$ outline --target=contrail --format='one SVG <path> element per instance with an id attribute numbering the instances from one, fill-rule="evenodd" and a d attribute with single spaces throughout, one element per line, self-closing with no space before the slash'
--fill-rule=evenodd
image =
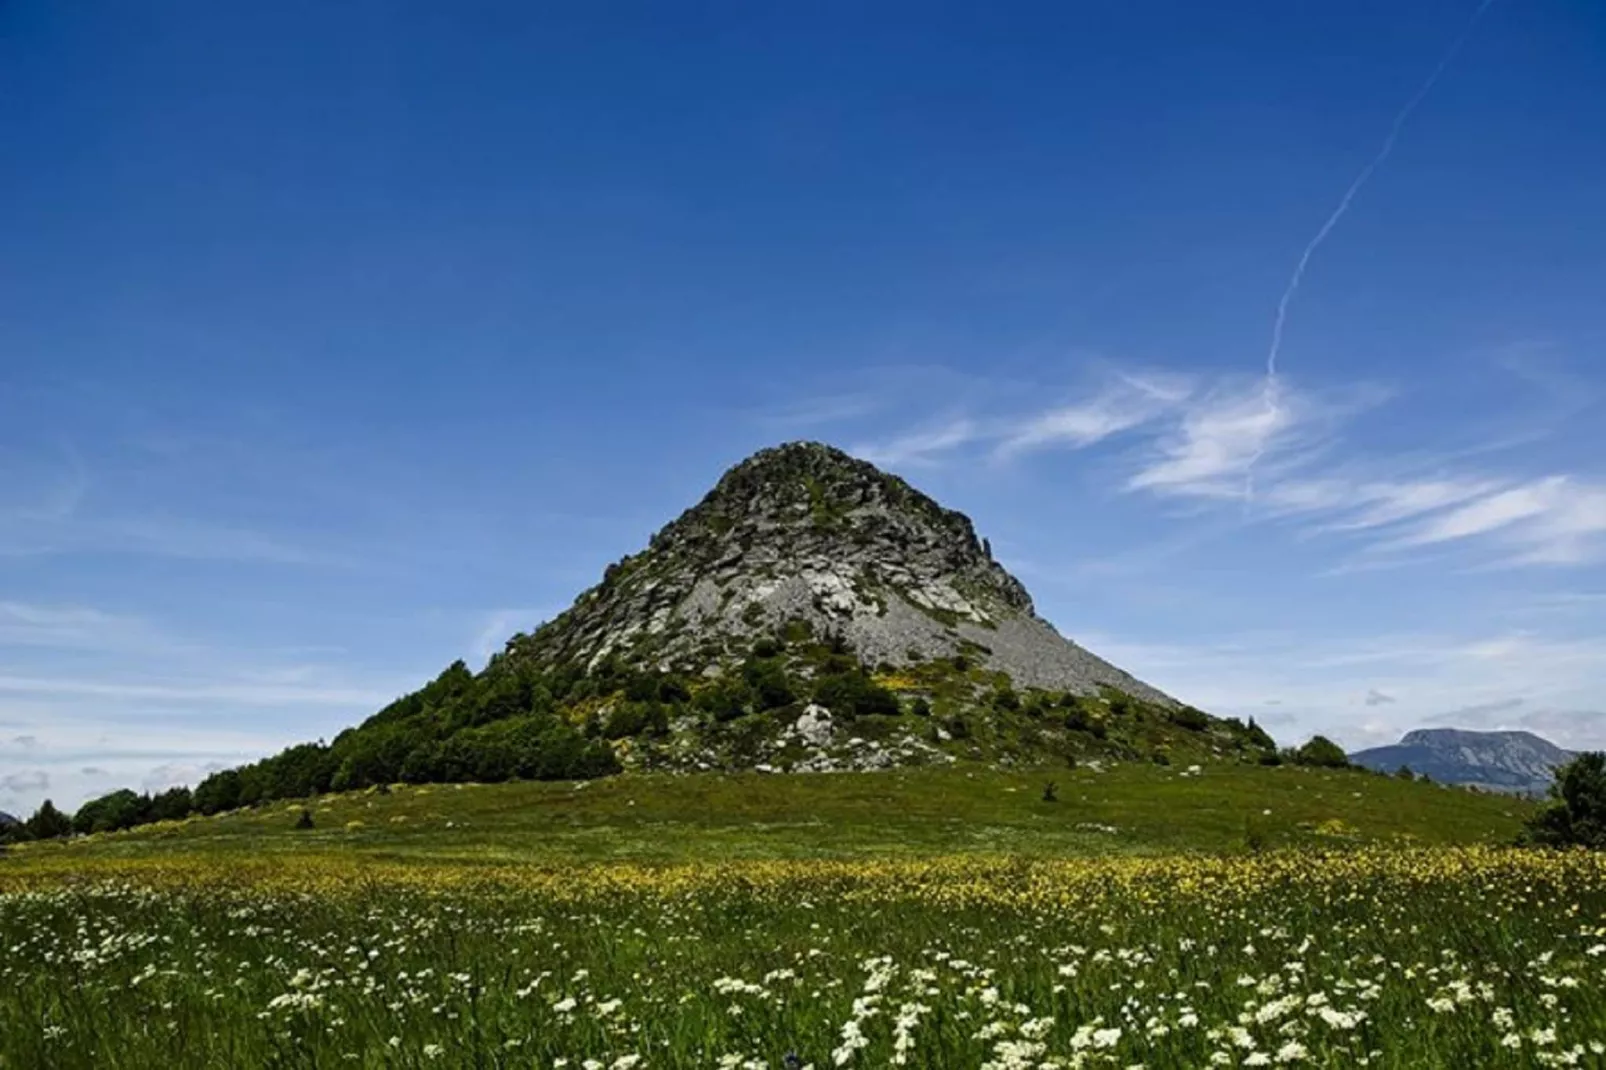
<path id="1" fill-rule="evenodd" d="M 1461 32 L 1444 53 L 1428 77 L 1397 113 L 1381 146 L 1347 187 L 1337 205 L 1304 248 L 1278 302 L 1267 356 L 1263 389 L 1264 415 L 1268 423 L 1273 423 L 1281 412 L 1278 400 L 1278 362 L 1289 308 L 1313 255 L 1344 216 L 1356 196 L 1376 171 L 1388 158 L 1412 114 L 1429 94 L 1469 39 L 1479 21 L 1495 0 L 1482 0 Z M 1253 474 L 1254 467 L 1265 451 L 1265 435 L 1246 465 L 1245 497 L 1246 505 L 1253 500 L 1254 489 Z"/>

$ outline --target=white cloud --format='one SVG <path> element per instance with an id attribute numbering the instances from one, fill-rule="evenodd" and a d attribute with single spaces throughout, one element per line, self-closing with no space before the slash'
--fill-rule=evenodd
<path id="1" fill-rule="evenodd" d="M 1488 495 L 1423 524 L 1398 540 L 1400 545 L 1411 546 L 1460 539 L 1487 533 L 1544 513 L 1554 508 L 1556 496 L 1566 481 L 1563 477 L 1550 477 L 1528 485 Z"/>
<path id="2" fill-rule="evenodd" d="M 1592 474 L 1500 472 L 1471 468 L 1465 451 L 1428 460 L 1418 455 L 1389 456 L 1344 448 L 1343 425 L 1384 397 L 1376 387 L 1312 392 L 1279 377 L 1271 404 L 1261 384 L 1228 379 L 1209 389 L 1182 377 L 1147 372 L 1141 375 L 1110 373 L 1097 391 L 1081 401 L 978 422 L 965 417 L 859 449 L 860 455 L 882 464 L 923 463 L 978 443 L 992 443 L 995 461 L 1050 447 L 1083 448 L 1124 433 L 1138 438 L 1145 446 L 1131 454 L 1122 487 L 1158 498 L 1244 504 L 1237 521 L 1294 520 L 1311 533 L 1330 537 L 1351 556 L 1338 571 L 1387 567 L 1411 550 L 1419 560 L 1453 551 L 1481 555 L 1483 565 L 1581 565 L 1606 558 L 1606 481 Z"/>
<path id="3" fill-rule="evenodd" d="M 1034 449 L 1055 445 L 1084 448 L 1111 436 L 1149 422 L 1182 402 L 1192 391 L 1192 385 L 1180 377 L 1151 374 L 1141 375 L 1129 374 L 1116 377 L 1116 381 L 1093 398 L 1026 417 L 1012 425 L 1006 424 L 999 434 L 1002 440 L 996 450 L 996 456 L 1003 458 Z"/>
<path id="4" fill-rule="evenodd" d="M 1130 478 L 1128 487 L 1160 493 L 1222 499 L 1246 497 L 1246 478 L 1251 469 L 1278 445 L 1277 439 L 1293 429 L 1299 417 L 1293 401 L 1267 406 L 1259 388 L 1251 391 L 1219 391 L 1185 410 L 1178 427 L 1160 441 L 1158 456 Z"/>
<path id="5" fill-rule="evenodd" d="M 874 464 L 892 466 L 929 463 L 939 454 L 947 453 L 981 437 L 979 426 L 971 418 L 959 417 L 944 423 L 912 432 L 882 443 L 868 443 L 851 448 L 849 452 Z"/>

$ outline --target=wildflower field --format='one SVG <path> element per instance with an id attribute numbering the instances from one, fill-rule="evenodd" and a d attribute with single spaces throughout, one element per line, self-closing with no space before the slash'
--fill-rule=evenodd
<path id="1" fill-rule="evenodd" d="M 1359 848 L 1254 854 L 1063 859 L 790 860 L 662 865 L 453 865 L 288 853 L 257 861 L 198 856 L 109 859 L 81 866 L 75 878 L 24 864 L 0 867 L 0 1067 L 495 1067 L 644 1068 L 1376 1066 L 1457 1068 L 1606 1065 L 1606 866 L 1599 856 L 1462 847 Z"/>

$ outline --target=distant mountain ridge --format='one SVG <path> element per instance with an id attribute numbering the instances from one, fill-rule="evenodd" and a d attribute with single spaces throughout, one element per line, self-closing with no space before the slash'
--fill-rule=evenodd
<path id="1" fill-rule="evenodd" d="M 1352 763 L 1383 772 L 1394 772 L 1403 767 L 1441 783 L 1470 786 L 1500 791 L 1535 794 L 1544 792 L 1553 780 L 1553 769 L 1568 762 L 1574 754 L 1532 733 L 1524 731 L 1477 731 L 1449 728 L 1413 730 L 1405 735 L 1398 744 L 1361 750 L 1350 755 Z"/>
<path id="2" fill-rule="evenodd" d="M 0 811 L 0 829 L 2 829 L 20 824 L 21 820 L 8 813 Z"/>

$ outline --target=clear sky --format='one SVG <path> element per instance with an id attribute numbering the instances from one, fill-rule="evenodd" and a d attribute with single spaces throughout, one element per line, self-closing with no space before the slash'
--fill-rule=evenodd
<path id="1" fill-rule="evenodd" d="M 1592 0 L 1497 0 L 1474 22 L 1476 0 L 979 4 L 12 3 L 0 5 L 0 810 L 192 779 L 202 770 L 335 733 L 462 656 L 477 665 L 509 635 L 549 617 L 755 448 L 796 437 L 828 440 L 882 463 L 972 518 L 1062 632 L 1201 708 L 1256 717 L 1285 743 L 1322 730 L 1354 748 L 1424 725 L 1533 727 L 1565 745 L 1606 745 L 1606 11 Z M 1308 265 L 1289 301 L 1274 381 L 1265 376 L 1276 310 L 1306 249 Z"/>

